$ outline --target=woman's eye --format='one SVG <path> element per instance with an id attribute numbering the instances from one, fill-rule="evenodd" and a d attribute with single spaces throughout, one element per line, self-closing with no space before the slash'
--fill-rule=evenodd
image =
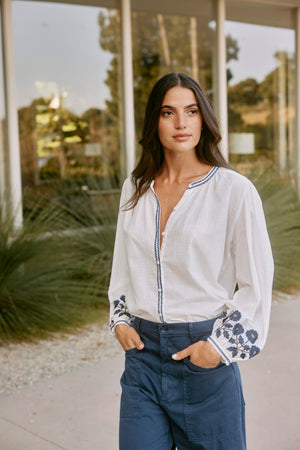
<path id="1" fill-rule="evenodd" d="M 169 117 L 175 114 L 172 111 L 168 110 L 164 111 L 161 112 L 162 117 Z M 198 114 L 198 110 L 196 109 L 191 109 L 193 110 L 189 110 L 185 113 L 188 115 L 194 115 Z"/>
<path id="2" fill-rule="evenodd" d="M 166 117 L 171 116 L 172 112 L 170 111 L 163 111 L 162 114 L 163 117 Z"/>

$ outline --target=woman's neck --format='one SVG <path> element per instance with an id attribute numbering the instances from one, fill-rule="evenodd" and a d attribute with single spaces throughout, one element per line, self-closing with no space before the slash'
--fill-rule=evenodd
<path id="1" fill-rule="evenodd" d="M 164 162 L 157 176 L 162 182 L 169 184 L 180 184 L 204 175 L 210 170 L 211 166 L 207 163 L 201 162 L 195 152 L 181 154 L 165 152 L 165 157 Z"/>

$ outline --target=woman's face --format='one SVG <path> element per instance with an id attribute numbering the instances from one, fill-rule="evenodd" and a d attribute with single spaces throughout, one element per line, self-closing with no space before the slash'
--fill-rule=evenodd
<path id="1" fill-rule="evenodd" d="M 194 149 L 200 140 L 201 132 L 202 120 L 196 98 L 192 90 L 179 86 L 175 86 L 167 91 L 162 103 L 158 125 L 158 133 L 160 141 L 165 151 L 176 152 L 186 152 Z"/>

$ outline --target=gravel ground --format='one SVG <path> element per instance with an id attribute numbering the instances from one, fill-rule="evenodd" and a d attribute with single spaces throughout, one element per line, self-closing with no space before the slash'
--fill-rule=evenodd
<path id="1" fill-rule="evenodd" d="M 92 364 L 102 359 L 107 358 L 122 352 L 122 348 L 116 338 L 109 334 L 107 324 L 100 324 L 94 323 L 82 329 L 77 329 L 75 334 L 69 334 L 55 333 L 50 339 L 40 340 L 35 343 L 14 343 L 6 344 L 0 347 L 0 394 L 10 394 L 19 390 L 26 385 L 31 385 L 42 378 L 50 378 L 68 372 L 85 365 Z"/>
<path id="2" fill-rule="evenodd" d="M 14 343 L 6 344 L 0 347 L 0 394 L 10 394 L 20 390 L 23 386 L 32 384 L 45 377 L 50 378 L 73 370 L 77 368 L 88 364 L 92 364 L 100 360 L 117 354 L 123 351 L 116 338 L 110 335 L 108 331 L 108 325 L 93 323 L 87 327 L 76 330 L 76 334 L 67 334 L 55 333 L 51 339 L 37 341 L 37 343 Z M 285 302 L 299 299 L 299 291 L 293 295 L 275 291 L 273 291 L 273 301 Z"/>

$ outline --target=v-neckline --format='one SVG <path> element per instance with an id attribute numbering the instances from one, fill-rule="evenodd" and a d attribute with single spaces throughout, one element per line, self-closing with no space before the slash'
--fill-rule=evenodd
<path id="1" fill-rule="evenodd" d="M 161 202 L 154 188 L 155 179 L 152 180 L 150 186 L 152 190 L 156 197 L 159 206 L 159 210 L 157 219 L 158 233 L 159 251 L 161 252 L 162 247 L 164 239 L 164 234 L 171 216 L 178 207 L 181 202 L 187 191 L 193 187 L 198 186 L 202 182 L 208 178 L 213 170 L 216 166 L 212 166 L 212 167 L 207 174 L 203 176 L 203 177 L 188 184 L 180 198 L 171 211 L 166 221 L 165 225 L 164 230 L 160 231 L 161 218 L 162 214 L 161 213 Z"/>
<path id="2" fill-rule="evenodd" d="M 214 165 L 209 171 L 206 175 L 205 175 L 199 179 L 193 181 L 188 184 L 186 190 L 192 188 L 193 186 L 203 182 L 207 180 L 206 179 L 210 177 L 213 171 L 215 172 L 219 167 Z M 150 187 L 156 195 L 156 193 L 154 187 L 155 178 L 154 177 L 151 181 Z"/>
<path id="3" fill-rule="evenodd" d="M 171 210 L 166 220 L 164 227 L 164 229 L 160 230 L 161 225 L 162 213 L 162 206 L 161 201 L 158 196 L 154 189 L 154 185 L 153 188 L 159 204 L 158 230 L 159 234 L 159 245 L 160 251 L 162 246 L 165 231 L 166 231 L 170 218 L 174 212 L 175 212 L 182 200 L 186 193 L 188 189 L 188 187 L 186 187 L 182 194 L 174 206 Z"/>

